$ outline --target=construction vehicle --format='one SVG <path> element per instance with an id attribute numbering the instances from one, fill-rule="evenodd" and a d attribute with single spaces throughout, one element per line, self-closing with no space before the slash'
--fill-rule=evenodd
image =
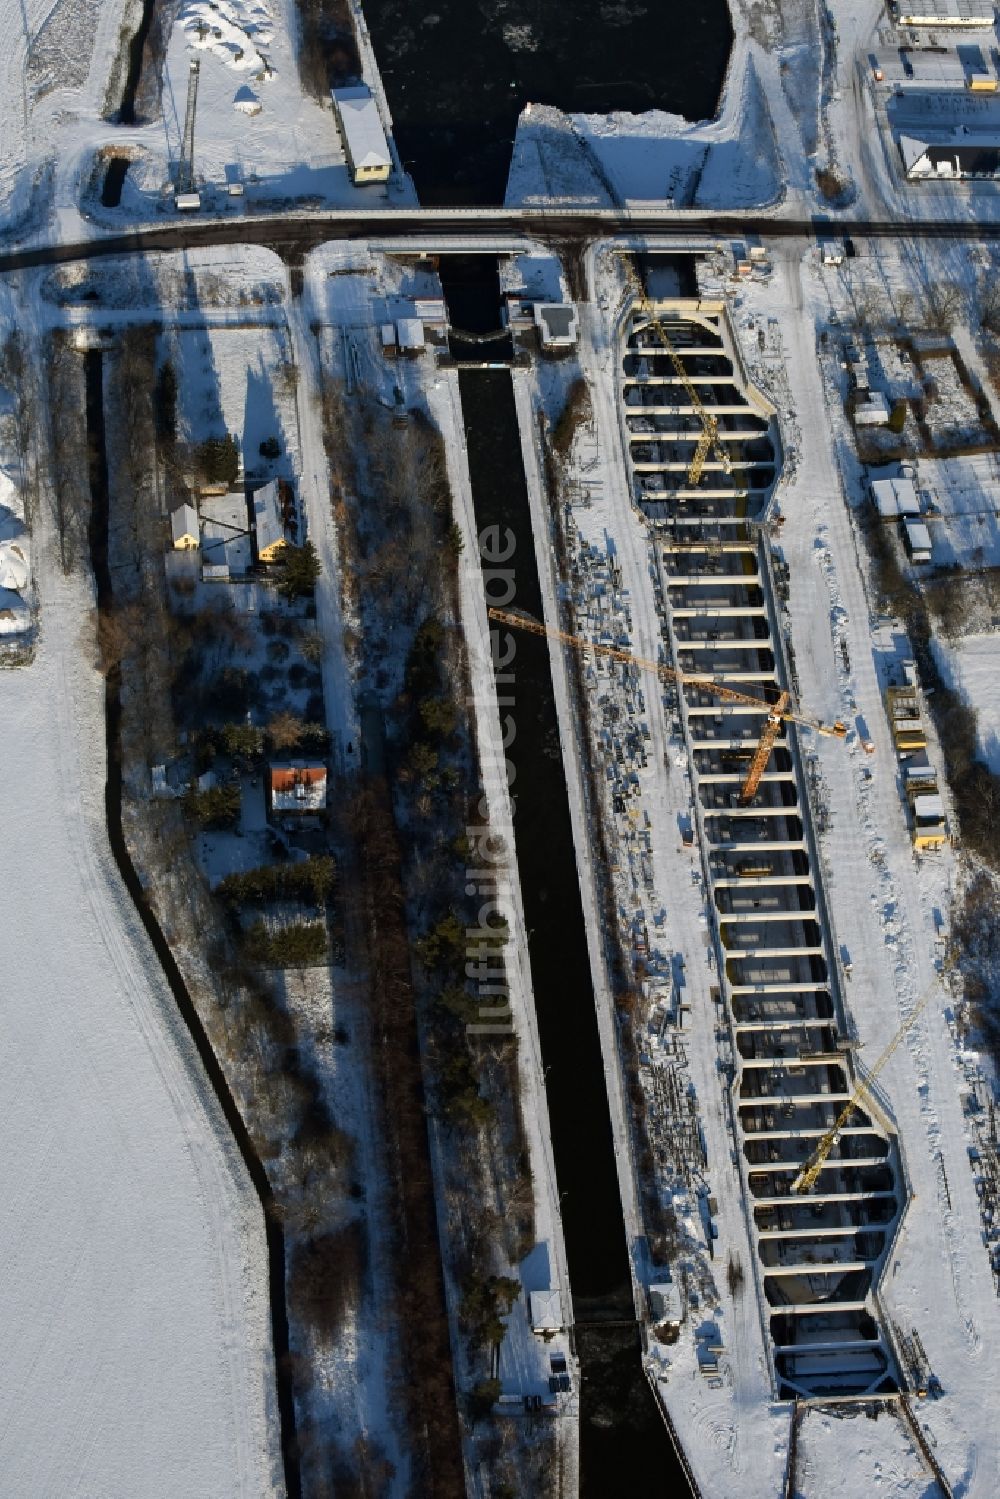
<path id="1" fill-rule="evenodd" d="M 660 319 L 656 314 L 630 258 L 625 255 L 623 263 L 637 302 L 669 358 L 672 366 L 686 393 L 701 424 L 702 432 L 687 471 L 687 485 L 693 489 L 698 486 L 709 451 L 713 451 L 726 474 L 731 475 L 733 471 L 732 460 L 720 440 L 717 419 L 705 408 L 680 356 Z"/>
<path id="2" fill-rule="evenodd" d="M 710 693 L 722 702 L 748 706 L 766 714 L 765 724 L 740 792 L 740 800 L 743 805 L 749 804 L 755 795 L 782 723 L 793 722 L 827 736 L 843 739 L 847 732 L 846 725 L 839 721 L 828 724 L 792 708 L 789 694 L 783 690 L 776 701 L 772 702 L 730 687 L 713 678 L 688 674 L 665 664 L 637 656 L 626 650 L 592 641 L 546 625 L 522 612 L 488 607 L 488 617 L 498 623 L 556 641 L 574 650 L 613 660 L 648 671 L 661 679 Z"/>
<path id="3" fill-rule="evenodd" d="M 877 1078 L 928 1003 L 944 974 L 934 977 L 870 1070 L 866 1078 L 858 1080 L 851 1095 L 832 1126 L 822 1137 L 814 1150 L 792 1182 L 791 1191 L 799 1194 L 807 1192 L 814 1186 L 842 1132 L 854 1112 L 871 1102 L 871 1088 Z"/>

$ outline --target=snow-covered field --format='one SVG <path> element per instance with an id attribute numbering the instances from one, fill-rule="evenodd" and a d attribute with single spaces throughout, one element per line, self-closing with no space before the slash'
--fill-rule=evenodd
<path id="1" fill-rule="evenodd" d="M 954 642 L 934 641 L 934 652 L 940 669 L 949 686 L 960 692 L 978 713 L 978 751 L 994 772 L 1000 774 L 1000 635 L 993 633 L 965 636 Z"/>
<path id="2" fill-rule="evenodd" d="M 1 1319 L 5 1335 L 5 1376 L 0 1397 L 0 1488 L 24 1499 L 97 1499 L 98 1495 L 156 1499 L 248 1499 L 283 1491 L 274 1437 L 273 1383 L 264 1227 L 259 1207 L 179 1020 L 172 998 L 112 862 L 103 825 L 103 684 L 90 664 L 89 597 L 81 582 L 42 568 L 42 642 L 30 668 L 0 674 L 0 712 L 5 780 L 3 1004 L 0 1008 L 0 1107 L 4 1121 Z"/>

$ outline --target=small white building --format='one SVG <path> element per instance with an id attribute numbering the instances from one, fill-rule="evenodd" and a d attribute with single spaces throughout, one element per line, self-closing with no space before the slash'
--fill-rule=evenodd
<path id="1" fill-rule="evenodd" d="M 538 1335 L 558 1331 L 564 1326 L 561 1297 L 558 1287 L 529 1292 L 529 1313 L 533 1332 Z"/>
<path id="2" fill-rule="evenodd" d="M 396 341 L 398 352 L 402 355 L 411 356 L 422 352 L 425 346 L 425 339 L 423 323 L 419 318 L 401 318 L 396 321 Z"/>
<path id="3" fill-rule="evenodd" d="M 332 90 L 332 97 L 340 128 L 345 151 L 355 185 L 364 185 L 388 181 L 391 170 L 391 157 L 375 99 L 364 84 Z"/>
<path id="4" fill-rule="evenodd" d="M 920 502 L 913 479 L 901 474 L 885 478 L 874 479 L 870 486 L 871 497 L 879 514 L 883 519 L 910 518 L 920 516 Z"/>
<path id="5" fill-rule="evenodd" d="M 171 532 L 173 545 L 176 550 L 186 550 L 197 549 L 200 541 L 198 512 L 192 504 L 184 503 L 171 513 Z"/>
<path id="6" fill-rule="evenodd" d="M 648 1292 L 651 1314 L 657 1324 L 666 1324 L 671 1327 L 679 1328 L 682 1320 L 682 1309 L 679 1289 L 673 1281 L 649 1285 Z"/>
<path id="7" fill-rule="evenodd" d="M 447 326 L 448 320 L 446 304 L 444 298 L 416 298 L 414 302 L 414 315 L 422 321 L 426 327 L 440 327 Z"/>
<path id="8" fill-rule="evenodd" d="M 888 400 L 884 392 L 868 391 L 856 403 L 854 409 L 854 421 L 857 426 L 886 426 L 890 418 L 890 409 Z"/>
<path id="9" fill-rule="evenodd" d="M 537 329 L 542 350 L 559 350 L 572 348 L 576 345 L 578 337 L 578 323 L 576 311 L 572 304 L 564 303 L 535 303 L 533 310 L 534 323 Z"/>
<path id="10" fill-rule="evenodd" d="M 979 131 L 957 123 L 946 128 L 900 131 L 898 145 L 907 179 L 913 181 L 942 178 L 956 180 L 992 180 L 1000 176 L 1000 129 L 995 127 Z"/>
<path id="11" fill-rule="evenodd" d="M 930 533 L 927 526 L 920 521 L 905 519 L 903 523 L 904 527 L 904 535 L 907 553 L 915 564 L 929 564 L 932 559 L 932 547 Z"/>

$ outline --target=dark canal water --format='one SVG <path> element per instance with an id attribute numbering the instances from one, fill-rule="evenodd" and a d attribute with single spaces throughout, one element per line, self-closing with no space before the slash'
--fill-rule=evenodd
<path id="1" fill-rule="evenodd" d="M 398 148 L 425 204 L 489 204 L 503 201 L 518 115 L 527 102 L 552 104 L 568 112 L 643 111 L 657 107 L 698 120 L 715 112 L 732 39 L 727 0 L 548 0 L 428 0 L 418 7 L 409 0 L 365 0 L 364 11 L 391 109 Z"/>
<path id="2" fill-rule="evenodd" d="M 516 772 L 514 829 L 567 1254 L 581 1373 L 581 1488 L 586 1499 L 605 1499 L 653 1481 L 663 1499 L 679 1499 L 689 1492 L 641 1366 L 639 1328 L 634 1316 L 628 1254 L 563 762 L 546 641 L 519 634 L 512 666 L 515 734 L 508 753 Z M 510 606 L 544 617 L 511 376 L 506 370 L 465 370 L 459 376 L 477 527 L 509 527 L 517 541 L 511 561 L 516 591 Z M 442 260 L 441 274 L 452 320 L 470 331 L 485 331 L 498 324 L 496 263 L 485 257 Z M 488 345 L 467 357 L 496 359 L 497 345 Z"/>

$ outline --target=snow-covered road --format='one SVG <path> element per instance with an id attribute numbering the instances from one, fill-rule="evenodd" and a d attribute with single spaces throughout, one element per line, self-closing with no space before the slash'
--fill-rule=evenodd
<path id="1" fill-rule="evenodd" d="M 4 1332 L 4 1375 L 0 1388 L 0 1491 L 25 1498 L 221 1499 L 283 1491 L 273 1440 L 273 1379 L 263 1224 L 256 1199 L 200 1073 L 165 982 L 113 864 L 104 829 L 102 683 L 86 660 L 88 597 L 81 583 L 42 566 L 42 644 L 31 668 L 0 674 L 0 729 L 4 774 L 2 869 L 4 931 L 0 1015 L 0 1113 L 4 1126 L 0 1244 L 0 1324 Z"/>

